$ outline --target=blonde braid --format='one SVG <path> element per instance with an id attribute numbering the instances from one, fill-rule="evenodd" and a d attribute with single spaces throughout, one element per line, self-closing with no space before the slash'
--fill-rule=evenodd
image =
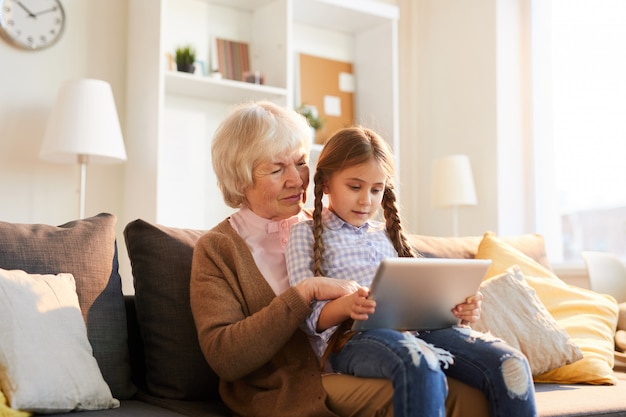
<path id="1" fill-rule="evenodd" d="M 416 257 L 418 256 L 410 244 L 402 228 L 401 223 L 396 204 L 396 197 L 393 185 L 388 184 L 384 191 L 383 200 L 384 216 L 386 223 L 386 230 L 393 245 L 397 252 L 399 257 Z"/>
<path id="2" fill-rule="evenodd" d="M 322 276 L 324 275 L 322 267 L 323 261 L 323 255 L 325 248 L 323 237 L 322 206 L 323 207 L 322 201 L 323 195 L 323 174 L 318 170 L 314 177 L 314 201 L 313 224 L 313 230 L 314 244 L 313 248 L 314 264 L 314 276 Z"/>

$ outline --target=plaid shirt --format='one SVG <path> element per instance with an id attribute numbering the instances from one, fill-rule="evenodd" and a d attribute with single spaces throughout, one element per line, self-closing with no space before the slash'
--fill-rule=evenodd
<path id="1" fill-rule="evenodd" d="M 345 222 L 329 210 L 324 208 L 322 219 L 324 224 L 323 237 L 325 245 L 323 267 L 325 276 L 334 278 L 354 280 L 361 285 L 369 287 L 381 259 L 398 256 L 387 234 L 383 223 L 370 220 L 360 227 L 355 227 Z M 293 286 L 308 278 L 314 276 L 313 269 L 313 227 L 312 220 L 296 224 L 292 226 L 286 250 L 287 269 L 290 283 Z M 314 349 L 320 358 L 323 354 L 329 341 L 337 326 L 328 329 L 320 333 L 315 330 L 322 309 L 327 301 L 318 301 L 313 304 L 313 311 L 307 320 L 305 330 L 308 335 Z"/>

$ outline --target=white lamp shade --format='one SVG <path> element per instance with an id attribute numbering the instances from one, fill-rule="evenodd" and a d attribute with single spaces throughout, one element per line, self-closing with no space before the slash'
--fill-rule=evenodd
<path id="1" fill-rule="evenodd" d="M 440 207 L 475 205 L 477 204 L 477 200 L 472 171 L 470 161 L 467 155 L 450 155 L 434 160 L 432 170 L 432 201 L 435 206 Z"/>
<path id="2" fill-rule="evenodd" d="M 66 82 L 60 88 L 57 99 L 51 114 L 40 152 L 40 158 L 54 162 L 69 163 L 77 163 L 77 156 L 88 156 L 89 162 L 100 163 L 113 163 L 126 161 L 126 154 L 122 134 L 110 85 L 105 81 L 93 79 L 80 79 Z"/>

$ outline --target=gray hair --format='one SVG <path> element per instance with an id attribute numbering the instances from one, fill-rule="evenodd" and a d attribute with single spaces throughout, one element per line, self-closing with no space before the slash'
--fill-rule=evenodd
<path id="1" fill-rule="evenodd" d="M 212 145 L 212 165 L 225 203 L 232 208 L 240 208 L 245 201 L 245 191 L 253 185 L 253 171 L 259 164 L 273 160 L 275 156 L 284 152 L 304 147 L 308 154 L 310 150 L 311 136 L 311 130 L 305 118 L 293 110 L 286 109 L 268 101 L 259 101 L 246 103 L 236 106 L 222 122 L 217 129 L 214 135 Z"/>

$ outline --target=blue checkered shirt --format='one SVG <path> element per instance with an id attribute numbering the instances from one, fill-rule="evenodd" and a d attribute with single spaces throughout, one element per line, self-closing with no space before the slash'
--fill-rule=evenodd
<path id="1" fill-rule="evenodd" d="M 322 220 L 324 225 L 323 236 L 325 247 L 323 264 L 322 268 L 325 276 L 334 278 L 354 280 L 363 286 L 370 286 L 379 263 L 384 258 L 394 257 L 398 256 L 385 230 L 384 224 L 378 221 L 368 221 L 362 226 L 357 228 L 345 222 L 329 210 L 324 208 Z M 314 275 L 313 270 L 313 224 L 311 219 L 292 226 L 288 243 L 286 249 L 286 261 L 290 284 L 293 286 Z M 327 301 L 318 301 L 313 304 L 313 312 L 308 318 L 303 328 L 307 334 L 315 351 L 319 357 L 323 355 L 329 340 L 337 326 L 328 329 L 320 333 L 315 330 L 322 309 Z"/>

